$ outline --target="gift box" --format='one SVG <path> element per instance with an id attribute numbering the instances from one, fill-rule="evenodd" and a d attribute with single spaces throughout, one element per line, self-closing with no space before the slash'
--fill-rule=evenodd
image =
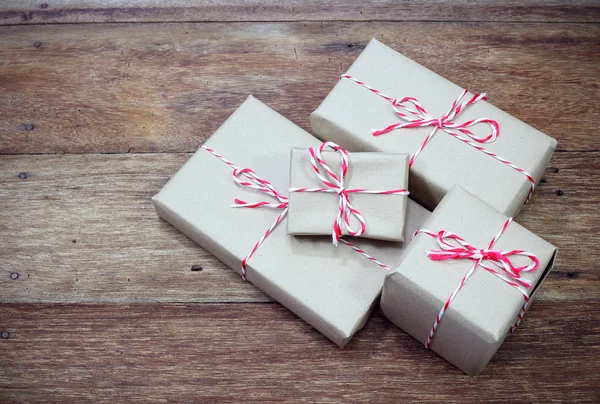
<path id="1" fill-rule="evenodd" d="M 338 247 L 333 246 L 330 237 L 295 237 L 286 235 L 290 156 L 292 147 L 319 147 L 321 142 L 254 98 L 250 96 L 185 164 L 152 200 L 159 215 L 230 267 L 243 274 L 248 280 L 295 313 L 340 346 L 345 345 L 353 334 L 363 326 L 380 295 L 384 277 L 390 266 L 398 262 L 403 251 L 403 244 L 361 239 L 354 245 L 343 239 Z M 408 207 L 406 232 L 416 229 L 430 213 L 412 202 Z"/>
<path id="2" fill-rule="evenodd" d="M 380 305 L 385 316 L 402 329 L 469 375 L 475 375 L 482 371 L 508 334 L 518 325 L 533 296 L 553 266 L 557 249 L 550 244 L 456 185 L 448 193 L 414 236 L 395 272 L 386 277 Z"/>
<path id="3" fill-rule="evenodd" d="M 389 153 L 348 153 L 338 145 L 327 142 L 316 148 L 307 149 L 295 148 L 291 150 L 290 169 L 289 210 L 287 226 L 288 234 L 295 235 L 331 235 L 336 245 L 341 235 L 348 235 L 399 242 L 404 240 L 405 218 L 408 190 L 408 155 Z"/>
<path id="4" fill-rule="evenodd" d="M 310 118 L 313 133 L 320 139 L 332 141 L 351 151 L 376 151 L 410 153 L 410 196 L 429 209 L 433 209 L 451 187 L 457 184 L 504 214 L 515 216 L 531 196 L 536 182 L 540 179 L 556 146 L 555 140 L 488 103 L 483 93 L 474 95 L 379 42 L 373 39 L 359 56 Z"/>

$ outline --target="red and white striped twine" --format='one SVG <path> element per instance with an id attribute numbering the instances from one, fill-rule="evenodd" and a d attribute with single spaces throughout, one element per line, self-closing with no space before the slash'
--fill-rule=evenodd
<path id="1" fill-rule="evenodd" d="M 266 194 L 274 198 L 278 201 L 274 203 L 265 201 L 253 202 L 249 202 L 236 198 L 234 200 L 233 208 L 268 208 L 280 210 L 282 211 L 273 223 L 253 246 L 248 254 L 241 260 L 241 271 L 242 279 L 246 281 L 247 263 L 261 245 L 285 217 L 288 212 L 288 198 L 276 190 L 274 186 L 268 181 L 260 177 L 252 170 L 248 168 L 240 168 L 224 157 L 213 149 L 204 145 L 200 145 L 200 148 L 206 150 L 233 169 L 232 176 L 234 181 L 241 186 L 250 188 Z M 353 244 L 343 239 L 339 240 L 372 262 L 386 270 L 390 270 L 388 266 L 384 264 Z"/>
<path id="2" fill-rule="evenodd" d="M 383 263 L 367 253 L 362 249 L 342 238 L 338 241 L 340 241 L 348 246 L 352 249 L 366 258 L 375 264 L 389 272 L 389 267 Z"/>
<path id="3" fill-rule="evenodd" d="M 446 301 L 437 316 L 429 332 L 425 346 L 429 348 L 439 323 L 453 300 L 472 275 L 478 266 L 483 268 L 516 289 L 523 295 L 524 303 L 519 313 L 516 321 L 510 329 L 511 334 L 520 322 L 527 308 L 529 300 L 529 294 L 526 289 L 532 286 L 531 282 L 521 277 L 520 272 L 531 272 L 538 269 L 540 262 L 535 254 L 518 249 L 503 251 L 491 250 L 494 245 L 509 225 L 513 219 L 509 218 L 497 234 L 490 242 L 485 250 L 477 249 L 455 233 L 444 230 L 435 233 L 425 229 L 418 229 L 413 236 L 423 233 L 435 238 L 442 250 L 430 250 L 426 253 L 431 260 L 468 259 L 473 261 L 473 265 Z M 510 260 L 510 256 L 524 256 L 529 258 L 531 263 L 525 266 L 515 267 Z"/>
<path id="4" fill-rule="evenodd" d="M 404 189 L 380 190 L 373 190 L 358 188 L 345 188 L 344 183 L 349 167 L 349 159 L 348 152 L 333 142 L 324 142 L 317 149 L 311 148 L 308 149 L 310 160 L 313 170 L 318 178 L 325 187 L 317 188 L 290 188 L 288 192 L 333 193 L 339 195 L 338 211 L 333 224 L 332 236 L 333 244 L 337 245 L 342 236 L 342 226 L 345 226 L 348 233 L 352 236 L 360 236 L 365 232 L 366 228 L 365 219 L 358 210 L 354 208 L 349 199 L 349 195 L 354 193 L 367 194 L 396 195 L 409 195 L 408 191 Z M 327 146 L 339 154 L 341 162 L 339 175 L 335 174 L 322 157 L 322 152 Z M 351 226 L 350 221 L 352 215 L 358 220 L 360 228 L 356 230 Z M 320 172 L 321 167 L 325 172 L 325 176 Z"/>
<path id="5" fill-rule="evenodd" d="M 248 168 L 239 168 L 212 149 L 204 145 L 199 146 L 206 150 L 225 163 L 233 169 L 232 175 L 234 180 L 238 185 L 251 188 L 271 196 L 278 200 L 278 204 L 265 201 L 253 202 L 249 203 L 235 197 L 232 207 L 237 208 L 268 208 L 282 210 L 274 222 L 254 245 L 250 251 L 241 262 L 241 274 L 243 279 L 246 280 L 246 273 L 247 263 L 259 247 L 288 213 L 288 198 L 277 191 L 273 185 L 268 181 L 260 177 L 252 170 Z"/>
<path id="6" fill-rule="evenodd" d="M 393 110 L 401 121 L 381 129 L 372 129 L 373 136 L 379 136 L 397 129 L 423 127 L 434 127 L 408 162 L 411 168 L 415 160 L 439 129 L 482 152 L 509 166 L 526 177 L 530 184 L 530 189 L 524 205 L 530 200 L 535 188 L 535 181 L 531 174 L 504 158 L 484 148 L 481 144 L 489 143 L 496 140 L 500 131 L 498 122 L 489 118 L 479 118 L 460 123 L 453 122 L 459 113 L 480 100 L 486 100 L 485 93 L 475 94 L 471 99 L 461 102 L 469 90 L 464 89 L 445 114 L 440 118 L 435 118 L 429 115 L 416 98 L 412 97 L 393 98 L 372 87 L 348 74 L 343 74 L 340 78 L 346 78 L 366 88 L 377 95 L 392 103 Z M 468 129 L 478 124 L 486 124 L 490 130 L 489 134 L 484 137 L 478 137 Z"/>

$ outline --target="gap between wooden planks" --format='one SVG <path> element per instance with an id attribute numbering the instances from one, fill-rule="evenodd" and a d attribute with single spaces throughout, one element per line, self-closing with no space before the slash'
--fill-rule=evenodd
<path id="1" fill-rule="evenodd" d="M 73 0 L 6 0 L 0 6 L 0 24 L 28 24 L 114 22 L 251 21 L 277 21 L 338 20 L 361 21 L 370 20 L 417 21 L 429 20 L 440 21 L 566 22 L 600 22 L 600 6 L 593 0 L 566 1 L 562 0 L 537 0 L 525 2 L 513 0 L 499 2 L 481 1 L 452 0 L 389 1 L 367 2 L 359 0 L 352 0 L 341 2 L 334 1 L 252 0 L 243 2 L 235 0 L 183 0 L 164 2 L 149 0 L 124 1 L 120 0 L 95 0 L 91 1 Z"/>
<path id="2" fill-rule="evenodd" d="M 340 349 L 279 304 L 127 305 L 54 305 L 4 304 L 0 311 L 0 328 L 11 331 L 10 338 L 0 341 L 0 397 L 8 402 L 87 401 L 98 402 L 131 401 L 178 401 L 184 396 L 198 401 L 245 400 L 264 402 L 269 400 L 367 402 L 555 402 L 598 402 L 600 379 L 600 314 L 598 302 L 534 302 L 529 314 L 514 335 L 507 339 L 484 372 L 478 377 L 466 376 L 376 313 L 345 349 Z"/>
<path id="3" fill-rule="evenodd" d="M 600 105 L 597 101 L 600 82 L 600 24 L 515 24 L 493 23 L 294 22 L 290 23 L 121 24 L 0 26 L 0 153 L 181 152 L 191 152 L 224 121 L 250 92 L 305 129 L 309 129 L 308 117 L 372 37 L 376 37 L 441 75 L 476 92 L 485 91 L 492 103 L 557 139 L 559 150 L 578 151 L 600 150 L 600 139 L 593 134 L 600 119 Z"/>
<path id="4" fill-rule="evenodd" d="M 0 153 L 57 153 L 190 152 L 224 120 L 250 91 L 308 130 L 308 115 L 373 35 L 455 82 L 488 92 L 493 103 L 557 138 L 560 150 L 587 152 L 557 153 L 531 205 L 516 219 L 560 247 L 558 264 L 518 332 L 507 340 L 484 373 L 476 379 L 466 377 L 376 314 L 345 350 L 336 349 L 324 337 L 278 304 L 236 304 L 271 300 L 156 217 L 148 200 L 190 155 L 186 154 L 55 156 L 0 156 L 0 302 L 140 302 L 144 305 L 0 304 L 0 331 L 8 330 L 10 338 L 0 341 L 0 399 L 10 401 L 44 402 L 49 400 L 111 402 L 116 399 L 177 400 L 184 395 L 210 401 L 243 397 L 253 399 L 391 401 L 599 401 L 599 301 L 597 263 L 599 143 L 593 134 L 600 114 L 597 102 L 600 59 L 598 24 L 422 24 L 317 22 L 257 24 L 166 24 L 0 27 Z M 361 3 L 359 9 L 332 2 L 269 2 L 237 4 L 227 1 L 157 6 L 155 2 L 76 1 L 66 0 L 14 2 L 0 3 L 0 24 L 85 22 L 261 19 L 352 20 L 362 19 L 599 22 L 596 2 L 434 2 Z M 205 304 L 151 304 L 155 302 L 201 302 Z"/>
<path id="5" fill-rule="evenodd" d="M 240 280 L 239 276 L 158 217 L 149 200 L 191 155 L 187 153 L 131 154 L 39 155 L 0 156 L 0 302 L 263 302 L 271 300 L 253 286 Z M 538 294 L 539 300 L 573 300 L 600 299 L 600 275 L 596 268 L 600 255 L 597 244 L 600 221 L 597 211 L 600 195 L 600 152 L 564 152 L 555 154 L 531 202 L 515 220 L 560 248 L 556 265 Z M 249 248 L 255 240 L 249 235 Z"/>

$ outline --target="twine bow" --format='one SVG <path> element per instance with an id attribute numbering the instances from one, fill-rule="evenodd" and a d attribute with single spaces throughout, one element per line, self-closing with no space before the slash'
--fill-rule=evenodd
<path id="1" fill-rule="evenodd" d="M 362 215 L 350 202 L 349 195 L 354 193 L 371 194 L 400 195 L 409 195 L 408 191 L 404 189 L 382 190 L 373 190 L 358 188 L 345 188 L 345 181 L 349 165 L 349 161 L 348 152 L 338 145 L 332 142 L 324 142 L 317 149 L 311 148 L 308 149 L 312 168 L 318 178 L 325 187 L 317 188 L 290 188 L 289 192 L 335 193 L 339 196 L 338 209 L 333 225 L 332 232 L 332 240 L 334 245 L 338 245 L 343 232 L 344 227 L 350 236 L 360 236 L 365 232 L 366 228 L 365 220 Z M 339 154 L 340 158 L 340 173 L 336 174 L 322 157 L 322 152 L 327 146 Z M 359 229 L 354 229 L 350 222 L 352 216 L 358 221 Z M 324 174 L 320 173 L 323 168 Z"/>
<path id="2" fill-rule="evenodd" d="M 468 243 L 461 237 L 454 233 L 444 230 L 435 233 L 425 229 L 420 229 L 415 232 L 415 236 L 421 232 L 435 238 L 441 250 L 429 250 L 425 253 L 433 260 L 462 259 L 468 259 L 475 262 L 446 301 L 436 317 L 428 335 L 425 346 L 429 348 L 439 323 L 453 300 L 474 273 L 477 267 L 481 267 L 488 271 L 519 291 L 523 295 L 524 303 L 519 313 L 516 321 L 510 329 L 511 334 L 521 320 L 528 305 L 529 299 L 529 293 L 525 288 L 531 287 L 531 282 L 521 278 L 521 272 L 529 272 L 537 270 L 540 264 L 539 258 L 535 254 L 518 249 L 506 251 L 499 251 L 491 249 L 511 223 L 513 219 L 509 217 L 500 230 L 490 242 L 486 249 L 478 249 Z M 528 257 L 532 263 L 524 266 L 516 266 L 511 262 L 509 257 L 518 255 Z"/>
<path id="3" fill-rule="evenodd" d="M 265 240 L 285 217 L 288 211 L 288 198 L 277 191 L 271 183 L 257 175 L 254 171 L 248 168 L 239 168 L 212 149 L 204 145 L 199 146 L 209 152 L 228 165 L 233 169 L 232 176 L 234 181 L 239 185 L 243 187 L 248 187 L 259 191 L 277 199 L 280 203 L 274 203 L 266 201 L 252 202 L 248 202 L 235 198 L 232 207 L 237 208 L 268 208 L 282 210 L 282 211 L 273 223 L 255 244 L 247 255 L 241 260 L 241 274 L 244 281 L 246 277 L 247 262 Z"/>
<path id="4" fill-rule="evenodd" d="M 485 93 L 480 94 L 476 94 L 470 99 L 461 103 L 462 100 L 469 91 L 465 88 L 460 95 L 452 104 L 446 113 L 440 118 L 435 118 L 428 114 L 428 113 L 415 97 L 405 97 L 392 100 L 392 106 L 395 113 L 401 121 L 381 129 L 375 129 L 371 131 L 374 136 L 379 136 L 390 132 L 397 129 L 424 127 L 434 127 L 420 148 L 411 158 L 409 163 L 411 166 L 418 155 L 438 129 L 442 130 L 452 136 L 459 137 L 458 132 L 466 136 L 471 140 L 481 144 L 488 143 L 495 141 L 499 134 L 499 124 L 494 120 L 487 118 L 478 118 L 459 123 L 453 121 L 459 114 L 470 106 L 481 100 L 486 100 Z M 489 135 L 481 137 L 477 136 L 468 129 L 479 124 L 486 124 L 490 129 Z"/>
<path id="5" fill-rule="evenodd" d="M 240 186 L 252 188 L 275 198 L 280 202 L 278 203 L 274 203 L 265 201 L 253 202 L 247 202 L 237 198 L 235 198 L 232 207 L 237 208 L 257 208 L 261 207 L 265 208 L 282 209 L 287 209 L 288 205 L 288 198 L 277 191 L 273 185 L 268 181 L 260 177 L 252 170 L 248 168 L 237 168 L 232 172 L 233 180 Z M 245 176 L 246 180 L 242 178 L 240 178 Z"/>
<path id="6" fill-rule="evenodd" d="M 470 99 L 461 103 L 461 101 L 469 91 L 465 88 L 455 101 L 454 101 L 448 111 L 440 118 L 435 118 L 428 114 L 428 113 L 415 97 L 406 97 L 394 99 L 392 105 L 395 113 L 403 122 L 390 125 L 385 128 L 372 131 L 374 136 L 378 136 L 389 132 L 395 129 L 422 127 L 431 126 L 445 131 L 456 130 L 468 136 L 473 140 L 480 143 L 494 142 L 499 134 L 499 124 L 494 120 L 487 118 L 479 118 L 466 121 L 462 123 L 452 122 L 463 110 L 481 100 L 486 100 L 485 93 L 476 94 Z M 472 133 L 469 128 L 481 123 L 489 125 L 490 133 L 484 137 L 479 137 Z"/>
<path id="7" fill-rule="evenodd" d="M 520 285 L 528 288 L 531 287 L 531 281 L 521 278 L 521 272 L 528 272 L 537 270 L 539 266 L 539 260 L 535 254 L 520 250 L 499 251 L 491 249 L 477 249 L 455 233 L 442 230 L 434 236 L 441 250 L 430 250 L 426 252 L 430 259 L 438 261 L 452 259 L 469 259 L 475 262 L 479 262 L 482 267 L 495 274 L 488 265 L 481 265 L 482 261 L 488 262 L 494 265 L 503 271 L 505 275 Z M 528 257 L 531 261 L 530 265 L 516 266 L 511 262 L 510 257 L 519 255 Z"/>
<path id="8" fill-rule="evenodd" d="M 482 100 L 486 100 L 485 93 L 476 94 L 469 100 L 461 102 L 467 93 L 467 89 L 463 90 L 459 97 L 454 101 L 448 111 L 440 118 L 435 118 L 428 114 L 416 98 L 412 97 L 393 98 L 372 87 L 348 74 L 344 74 L 339 78 L 351 80 L 391 103 L 395 114 L 402 121 L 382 129 L 372 129 L 372 135 L 379 136 L 396 129 L 423 127 L 433 127 L 432 130 L 409 160 L 409 168 L 413 165 L 416 159 L 439 129 L 468 145 L 507 165 L 525 176 L 530 184 L 530 189 L 526 199 L 524 205 L 531 199 L 535 186 L 535 181 L 532 175 L 524 169 L 516 165 L 510 161 L 483 147 L 482 144 L 490 143 L 496 140 L 500 133 L 498 121 L 487 118 L 479 118 L 460 123 L 453 122 L 455 118 L 468 107 Z M 490 132 L 487 136 L 481 137 L 475 135 L 468 129 L 478 124 L 485 124 L 489 126 Z"/>

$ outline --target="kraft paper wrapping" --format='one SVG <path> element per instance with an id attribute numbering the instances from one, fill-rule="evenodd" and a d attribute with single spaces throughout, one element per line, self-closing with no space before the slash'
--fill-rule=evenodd
<path id="1" fill-rule="evenodd" d="M 503 213 L 513 217 L 519 212 L 529 193 L 530 184 L 525 175 L 438 129 L 436 133 L 414 162 L 410 171 L 410 196 L 432 210 L 455 183 Z M 345 78 L 339 80 L 334 88 L 310 118 L 313 133 L 322 140 L 330 140 L 351 151 L 382 151 L 414 154 L 431 131 L 432 127 L 399 129 L 380 136 L 373 136 L 370 129 L 380 129 L 401 121 L 394 112 L 391 103 L 351 80 Z M 374 39 L 373 39 L 348 70 L 348 74 L 391 97 L 416 97 L 432 118 L 442 118 L 463 89 Z M 496 120 L 501 128 L 497 140 L 480 145 L 530 173 L 537 183 L 548 164 L 556 145 L 555 140 L 485 101 L 480 101 L 463 110 L 453 121 L 458 123 L 484 117 Z M 484 137 L 490 132 L 486 125 L 480 124 L 469 129 L 477 136 Z M 464 100 L 470 99 L 473 95 L 469 92 Z"/>
<path id="2" fill-rule="evenodd" d="M 247 279 L 314 327 L 340 346 L 344 346 L 355 332 L 363 326 L 379 298 L 386 271 L 345 245 L 333 246 L 330 237 L 293 237 L 286 234 L 286 218 L 265 240 L 248 262 Z M 263 208 L 230 208 L 235 197 L 251 202 L 271 200 L 267 195 L 238 185 L 232 179 L 232 168 L 204 149 L 199 149 L 152 200 L 159 215 L 230 267 L 240 272 L 242 260 L 282 211 Z M 294 147 L 318 147 L 321 142 L 257 100 L 250 96 L 205 143 L 240 168 L 250 168 L 263 178 L 271 182 L 280 193 L 286 195 L 289 184 L 290 149 Z M 381 261 L 390 265 L 397 263 L 403 251 L 403 244 L 360 239 L 355 243 Z M 430 213 L 416 204 L 409 204 L 406 232 L 415 231 Z"/>
<path id="3" fill-rule="evenodd" d="M 408 155 L 389 153 L 349 153 L 348 170 L 343 187 L 381 190 L 408 189 Z M 407 195 L 392 195 L 351 193 L 349 197 L 352 206 L 360 212 L 365 221 L 366 229 L 361 237 L 399 242 L 404 240 L 404 226 L 407 199 Z M 291 192 L 289 198 L 288 234 L 297 235 L 330 235 L 338 211 L 339 195 L 332 193 Z M 316 175 L 311 165 L 308 149 L 293 148 L 291 153 L 290 176 L 290 188 L 320 188 L 325 187 Z M 339 175 L 341 163 L 339 154 L 333 151 L 322 152 L 323 158 L 336 175 Z M 350 223 L 355 231 L 360 228 L 358 220 L 351 215 Z M 347 235 L 348 231 L 343 227 L 343 234 Z"/>
<path id="4" fill-rule="evenodd" d="M 504 340 L 515 321 L 524 301 L 523 295 L 513 287 L 479 266 L 462 289 L 458 293 L 443 317 L 434 335 L 430 348 L 469 375 L 475 375 L 481 372 Z M 473 262 L 467 259 L 433 261 L 426 254 L 426 250 L 439 250 L 439 246 L 435 239 L 425 234 L 417 234 L 409 245 L 397 270 L 386 277 L 382 296 L 381 307 L 385 316 L 402 329 L 424 344 L 438 312 L 472 266 Z M 448 193 L 422 227 L 436 233 L 441 230 L 448 230 L 459 235 L 476 248 L 485 249 L 506 221 L 507 217 L 456 185 Z M 521 249 L 536 254 L 540 261 L 540 266 L 536 271 L 521 274 L 524 279 L 532 280 L 533 286 L 529 289 L 531 298 L 553 266 L 557 249 L 550 244 L 513 221 L 491 249 L 499 251 Z M 516 265 L 526 265 L 530 262 L 524 257 L 512 257 L 511 261 Z"/>

